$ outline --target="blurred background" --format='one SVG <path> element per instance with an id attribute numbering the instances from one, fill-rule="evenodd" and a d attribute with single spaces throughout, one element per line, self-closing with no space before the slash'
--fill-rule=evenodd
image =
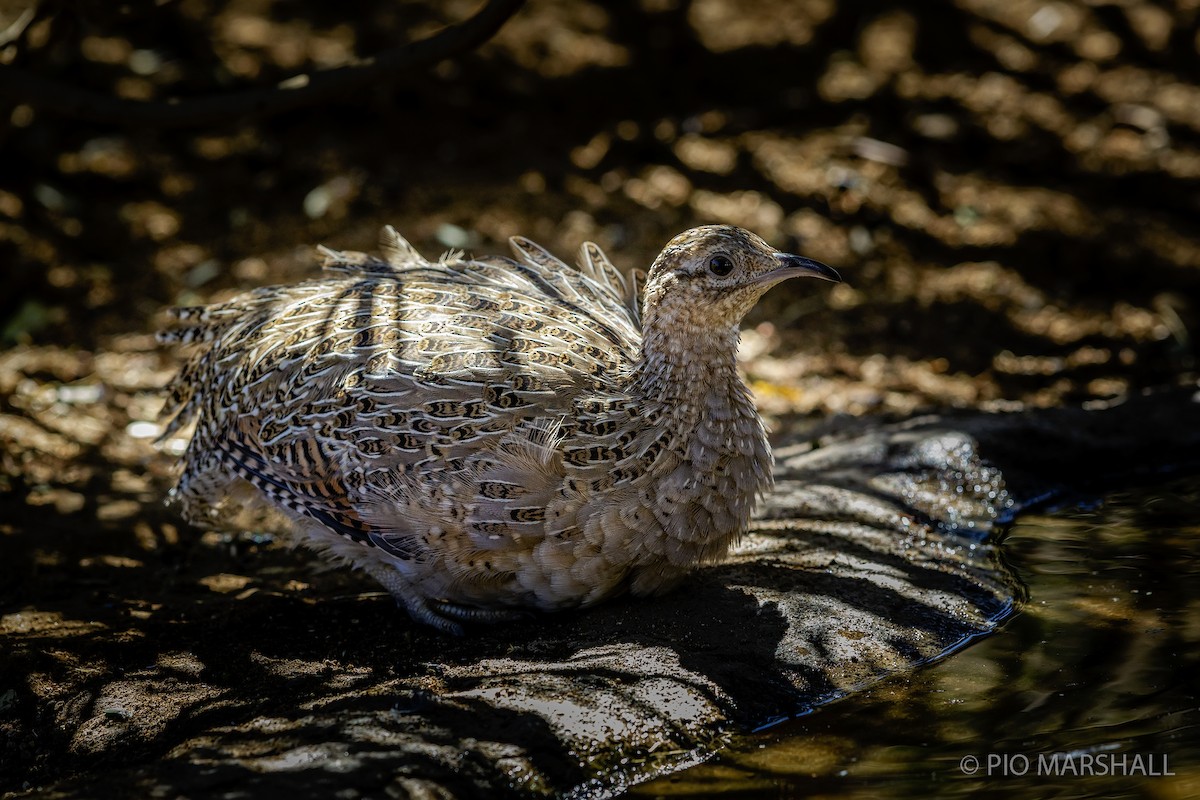
<path id="1" fill-rule="evenodd" d="M 921 407 L 1044 405 L 1110 399 L 1192 369 L 1200 262 L 1200 4 L 1196 0 L 879 2 L 843 0 L 647 0 L 621 4 L 530 0 L 486 43 L 315 105 L 257 119 L 231 114 L 188 127 L 166 128 L 114 116 L 95 122 L 45 110 L 43 87 L 3 91 L 0 113 L 0 337 L 5 348 L 58 347 L 121 351 L 142 344 L 120 337 L 152 331 L 164 306 L 219 299 L 241 289 L 314 275 L 313 244 L 371 250 L 382 224 L 392 223 L 429 256 L 452 247 L 503 253 L 507 236 L 524 233 L 567 258 L 588 238 L 601 244 L 622 267 L 644 266 L 671 235 L 698 223 L 729 222 L 840 268 L 848 283 L 831 289 L 803 282 L 778 288 L 748 322 L 747 366 L 767 412 L 910 412 Z M 215 96 L 355 63 L 469 18 L 481 6 L 473 1 L 320 3 L 297 0 L 48 0 L 40 5 L 2 0 L 0 20 L 8 66 L 103 96 L 158 103 Z"/>
<path id="2" fill-rule="evenodd" d="M 163 503 L 175 459 L 154 449 L 161 390 L 180 360 L 152 339 L 165 307 L 224 299 L 244 289 L 316 276 L 315 244 L 370 251 L 383 224 L 393 224 L 429 257 L 449 248 L 498 254 L 512 234 L 528 235 L 568 260 L 584 240 L 597 241 L 622 268 L 645 267 L 669 238 L 698 223 L 731 222 L 841 270 L 846 284 L 791 283 L 773 289 L 745 323 L 743 358 L 753 390 L 779 435 L 840 414 L 894 417 L 947 408 L 1002 410 L 1085 404 L 1097 408 L 1144 389 L 1195 380 L 1200 276 L 1200 0 L 957 0 L 953 2 L 806 0 L 489 1 L 492 30 L 425 62 L 374 71 L 368 85 L 297 103 L 289 92 L 391 58 L 405 63 L 410 45 L 473 18 L 483 3 L 376 0 L 0 0 L 0 546 L 0 634 L 22 645 L 24 662 L 0 663 L 0 686 L 21 686 L 36 672 L 36 695 L 0 696 L 0 792 L 41 784 L 117 757 L 80 697 L 139 660 L 153 663 L 163 631 L 219 641 L 284 635 L 295 626 L 227 626 L 244 597 L 295 618 L 294 603 L 363 592 L 362 580 L 343 572 L 315 574 L 310 558 L 264 538 L 188 530 Z M 1074 675 L 1075 664 L 1125 658 L 1102 627 L 1094 648 L 1068 649 L 1031 683 Z M 1078 553 L 1095 545 L 1087 522 L 1061 560 L 1105 593 L 1095 618 L 1115 619 L 1107 585 Z M 1065 637 L 1045 631 L 1034 612 L 994 646 L 1024 653 Z M 157 699 L 138 707 L 147 742 L 181 729 Z M 317 621 L 313 649 L 335 653 L 345 628 L 333 616 Z M 1191 670 L 1166 638 L 1141 661 Z M 929 719 L 916 713 L 886 733 L 903 741 Z M 1135 614 L 1129 624 L 1139 636 L 1162 627 Z M 861 735 L 862 719 L 848 706 L 847 737 Z M 957 742 L 935 757 L 955 765 L 965 746 Z M 1195 502 L 1190 502 L 1185 534 L 1194 543 Z M 921 776 L 946 766 L 913 760 Z M 1061 629 L 1091 632 L 1072 617 Z M 1107 683 L 1070 696 L 1113 691 Z M 1069 574 L 1052 558 L 1046 574 Z M 390 664 L 390 642 L 375 659 Z"/>

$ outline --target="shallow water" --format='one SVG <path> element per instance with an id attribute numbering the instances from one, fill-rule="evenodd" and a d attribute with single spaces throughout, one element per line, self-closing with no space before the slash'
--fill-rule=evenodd
<path id="1" fill-rule="evenodd" d="M 976 795 L 1012 797 L 1200 797 L 1200 516 L 1200 480 L 1192 479 L 1167 486 L 1112 495 L 1099 507 L 1021 518 L 1009 531 L 1002 549 L 1028 588 L 1029 601 L 998 633 L 931 667 L 891 679 L 854 696 L 759 735 L 749 736 L 711 762 L 634 789 L 631 797 L 910 797 Z"/>

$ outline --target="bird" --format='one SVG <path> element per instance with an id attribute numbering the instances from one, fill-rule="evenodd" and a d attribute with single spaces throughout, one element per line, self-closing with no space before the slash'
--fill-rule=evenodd
<path id="1" fill-rule="evenodd" d="M 324 258 L 322 277 L 287 285 L 256 288 L 214 305 L 174 308 L 158 340 L 190 350 L 169 387 L 163 411 L 163 439 L 191 430 L 172 498 L 193 524 L 230 526 L 245 512 L 271 515 L 284 523 L 295 542 L 374 577 L 416 621 L 460 636 L 469 625 L 517 620 L 542 612 L 589 607 L 613 595 L 655 596 L 674 588 L 695 566 L 720 560 L 744 532 L 757 501 L 771 489 L 773 460 L 765 426 L 736 362 L 740 321 L 770 287 L 795 276 L 841 281 L 837 271 L 815 260 L 778 251 L 754 233 L 729 225 L 706 225 L 673 237 L 646 270 L 622 274 L 595 243 L 585 243 L 573 268 L 527 238 L 511 237 L 512 258 L 449 252 L 430 262 L 389 225 L 381 235 L 379 255 L 319 248 Z"/>

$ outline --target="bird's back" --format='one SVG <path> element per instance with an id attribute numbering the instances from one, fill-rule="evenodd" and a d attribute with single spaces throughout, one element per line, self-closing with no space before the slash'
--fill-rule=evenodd
<path id="1" fill-rule="evenodd" d="M 317 521 L 335 533 L 402 558 L 421 558 L 422 543 L 414 528 L 474 525 L 474 545 L 539 520 L 565 472 L 548 450 L 561 444 L 563 420 L 576 427 L 579 401 L 602 405 L 618 402 L 620 379 L 637 355 L 640 343 L 636 292 L 593 244 L 585 246 L 578 271 L 525 239 L 512 240 L 519 262 L 503 258 L 467 259 L 452 253 L 435 262 L 426 261 L 389 227 L 382 242 L 386 260 L 326 250 L 326 277 L 298 284 L 257 289 L 215 306 L 178 309 L 162 341 L 195 344 L 195 351 L 170 389 L 168 433 L 194 421 L 196 425 L 176 494 L 191 519 L 218 516 L 232 482 L 249 480 L 271 504 Z"/>

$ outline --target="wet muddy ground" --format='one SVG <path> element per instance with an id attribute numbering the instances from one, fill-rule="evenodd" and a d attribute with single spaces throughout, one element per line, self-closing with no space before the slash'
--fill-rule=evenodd
<path id="1" fill-rule="evenodd" d="M 252 616 L 213 619 L 207 634 L 219 650 L 251 640 L 283 652 L 304 632 L 271 622 L 271 603 L 351 604 L 373 588 L 274 542 L 190 529 L 162 504 L 173 458 L 152 448 L 160 388 L 178 361 L 151 338 L 165 307 L 226 298 L 238 290 L 314 274 L 313 244 L 370 250 L 383 224 L 393 224 L 429 256 L 450 247 L 500 253 L 508 236 L 522 233 L 565 255 L 594 239 L 623 267 L 644 266 L 668 238 L 691 225 L 724 221 L 753 229 L 773 243 L 835 265 L 848 281 L 829 290 L 802 285 L 774 290 L 747 321 L 743 362 L 760 403 L 780 434 L 843 415 L 893 417 L 946 408 L 997 410 L 1106 404 L 1154 387 L 1194 381 L 1200 276 L 1200 9 L 1193 3 L 954 2 L 944 4 L 745 0 L 655 0 L 618 4 L 530 2 L 480 48 L 321 105 L 270 117 L 172 129 L 73 119 L 41 110 L 36 100 L 0 88 L 0 614 L 21 614 L 21 634 L 73 659 L 71 671 L 6 677 L 0 689 L 0 792 L 45 785 L 105 762 L 105 733 L 70 726 L 88 671 L 118 644 L 94 625 L 232 596 L 258 606 Z M 149 101 L 210 96 L 340 65 L 410 42 L 473 13 L 473 2 L 301 4 L 256 0 L 102 3 L 45 3 L 21 36 L 0 49 L 0 64 L 109 96 Z M 369 629 L 382 648 L 414 635 L 404 620 Z M 2 0 L 0 27 L 16 37 L 28 3 Z M 45 705 L 19 703 L 12 687 L 29 679 Z M 139 724 L 167 726 L 148 699 L 138 707 Z M 336 643 L 317 639 L 302 646 L 328 655 L 336 672 Z"/>

